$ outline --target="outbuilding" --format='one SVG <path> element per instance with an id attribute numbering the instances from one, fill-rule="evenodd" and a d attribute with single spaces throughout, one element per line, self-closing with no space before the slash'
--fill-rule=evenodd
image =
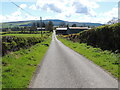
<path id="1" fill-rule="evenodd" d="M 57 36 L 59 34 L 65 34 L 63 35 L 67 34 L 67 28 L 56 28 L 56 32 Z"/>
<path id="2" fill-rule="evenodd" d="M 38 27 L 37 30 L 38 31 L 47 31 L 45 30 L 47 29 L 43 28 Z"/>
<path id="3" fill-rule="evenodd" d="M 64 34 L 62 35 L 71 34 L 78 33 L 84 30 L 87 30 L 91 28 L 85 27 L 68 27 L 66 28 L 56 28 L 56 34 Z"/>
<path id="4" fill-rule="evenodd" d="M 91 28 L 85 27 L 68 27 L 67 30 L 67 34 L 79 33 L 79 32 L 90 29 Z"/>

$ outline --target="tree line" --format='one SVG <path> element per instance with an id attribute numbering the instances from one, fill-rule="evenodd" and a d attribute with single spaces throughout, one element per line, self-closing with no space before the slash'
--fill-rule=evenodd
<path id="1" fill-rule="evenodd" d="M 20 32 L 15 32 L 17 33 L 40 33 L 37 31 L 41 31 L 36 28 L 41 28 L 41 27 L 46 29 L 43 31 L 47 31 L 52 32 L 53 28 L 54 25 L 52 21 L 50 21 L 47 23 L 42 22 L 42 26 L 41 23 L 37 22 L 33 22 L 31 26 L 20 26 L 8 28 L 2 28 L 2 32 L 6 32 L 11 33 L 11 31 L 20 31 Z M 14 32 L 12 32 L 14 33 L 16 33 Z"/>

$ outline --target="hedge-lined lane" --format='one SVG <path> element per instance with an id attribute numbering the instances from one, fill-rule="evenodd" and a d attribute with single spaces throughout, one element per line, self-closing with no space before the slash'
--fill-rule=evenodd
<path id="1" fill-rule="evenodd" d="M 115 23 L 117 24 L 109 25 L 101 26 L 93 29 L 87 30 L 84 31 L 79 33 L 80 34 L 76 34 L 64 36 L 65 37 L 70 40 L 75 41 L 73 42 L 88 43 L 86 44 L 91 45 L 95 47 L 98 47 L 104 50 L 108 50 L 116 52 L 120 52 L 120 23 Z"/>

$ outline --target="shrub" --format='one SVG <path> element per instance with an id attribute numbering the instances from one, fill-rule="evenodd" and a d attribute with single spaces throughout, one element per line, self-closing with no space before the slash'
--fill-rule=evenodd
<path id="1" fill-rule="evenodd" d="M 46 38 L 48 38 L 49 34 L 48 36 L 45 35 L 45 36 L 41 38 L 42 37 L 26 37 L 12 36 L 2 36 L 2 54 L 3 56 L 7 54 L 8 52 L 20 50 L 20 48 L 27 48 L 31 46 L 36 44 L 37 43 L 43 42 Z"/>

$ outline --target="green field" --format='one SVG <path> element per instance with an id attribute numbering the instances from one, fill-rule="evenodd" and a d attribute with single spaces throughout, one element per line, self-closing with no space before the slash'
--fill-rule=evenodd
<path id="1" fill-rule="evenodd" d="M 74 50 L 75 51 L 81 54 L 87 58 L 92 61 L 96 64 L 103 68 L 107 71 L 111 73 L 114 77 L 118 78 L 119 77 L 118 72 L 120 72 L 120 70 L 118 68 L 118 63 L 120 62 L 118 62 L 120 59 L 120 54 L 116 54 L 106 50 L 104 51 L 99 48 L 94 48 L 91 46 L 89 46 L 84 43 L 77 43 L 79 42 L 74 43 L 71 41 L 67 40 L 63 38 L 59 38 L 61 37 L 57 38 L 67 46 Z"/>
<path id="2" fill-rule="evenodd" d="M 37 33 L 30 34 L 29 31 L 25 31 L 23 34 L 21 31 L 12 31 L 8 32 L 0 32 L 0 35 L 5 36 L 10 36 L 8 35 L 13 36 L 20 36 L 24 35 L 24 36 L 27 35 L 34 35 L 35 37 L 36 34 L 39 35 L 41 34 L 41 31 L 37 31 Z M 42 34 L 44 35 L 51 32 L 48 31 L 42 31 Z M 25 33 L 26 33 L 27 34 L 25 34 Z"/>
<path id="3" fill-rule="evenodd" d="M 50 37 L 43 42 L 37 44 L 28 49 L 22 49 L 18 51 L 9 53 L 10 54 L 5 55 L 2 59 L 2 87 L 5 88 L 27 88 L 29 85 L 33 75 L 36 69 L 36 68 L 43 58 L 48 48 L 49 47 L 43 44 L 48 44 L 49 46 L 51 39 L 51 37 Z M 36 35 L 37 34 L 33 35 L 36 36 Z M 30 35 L 25 35 L 28 36 Z"/>
<path id="4" fill-rule="evenodd" d="M 1 36 L 14 36 L 27 37 L 41 37 L 41 34 L 6 34 Z"/>
<path id="5" fill-rule="evenodd" d="M 0 28 L 3 28 L 14 27 L 22 25 L 26 25 L 32 23 L 29 21 L 25 21 L 27 22 L 22 22 L 14 23 L 16 22 L 11 23 L 13 22 L 9 23 L 11 22 L 7 23 L 0 23 Z"/>

